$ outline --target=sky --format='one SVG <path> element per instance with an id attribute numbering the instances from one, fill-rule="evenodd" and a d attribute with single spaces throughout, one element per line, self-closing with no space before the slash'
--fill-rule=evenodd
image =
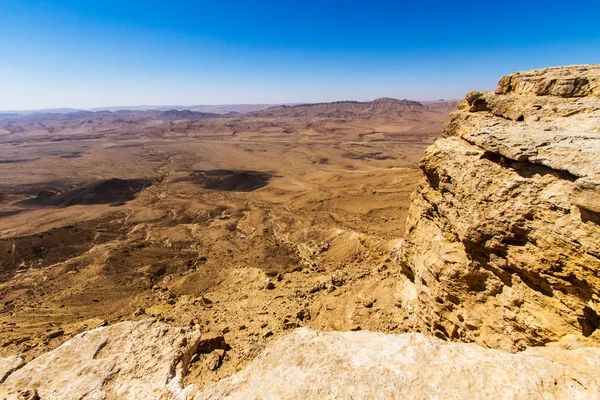
<path id="1" fill-rule="evenodd" d="M 558 65 L 600 63 L 600 1 L 512 1 L 439 1 L 417 0 L 406 1 L 220 0 L 203 1 L 105 0 L 0 0 L 0 111 L 67 107 L 86 108 L 110 106 L 322 102 L 344 100 L 366 101 L 381 97 L 407 98 L 417 100 L 456 99 L 473 90 L 493 90 L 500 77 L 514 71 Z"/>

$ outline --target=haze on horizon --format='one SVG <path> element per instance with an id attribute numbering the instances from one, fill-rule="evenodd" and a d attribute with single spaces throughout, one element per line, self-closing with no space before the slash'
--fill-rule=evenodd
<path id="1" fill-rule="evenodd" d="M 565 2 L 554 0 L 543 2 L 509 0 L 502 2 L 380 1 L 375 4 L 353 1 L 267 1 L 247 2 L 238 0 L 206 1 L 144 1 L 8 0 L 1 3 L 0 51 L 0 110 L 15 110 L 69 107 L 86 108 L 114 106 L 321 102 L 343 100 L 371 100 L 382 96 L 423 100 L 462 98 L 469 90 L 493 90 L 497 78 L 513 71 L 569 64 L 600 63 L 600 31 L 597 26 L 600 4 L 591 0 Z"/>

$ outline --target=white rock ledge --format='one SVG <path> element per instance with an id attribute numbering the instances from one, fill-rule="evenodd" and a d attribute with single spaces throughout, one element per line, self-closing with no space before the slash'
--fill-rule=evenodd
<path id="1" fill-rule="evenodd" d="M 0 398 L 17 399 L 25 392 L 38 394 L 41 399 L 245 399 L 488 399 L 492 398 L 513 399 L 598 399 L 600 389 L 600 348 L 586 348 L 567 350 L 558 347 L 534 348 L 515 354 L 484 348 L 474 344 L 454 343 L 417 333 L 393 335 L 370 332 L 319 332 L 303 327 L 271 344 L 245 371 L 200 390 L 193 385 L 181 388 L 181 376 L 185 373 L 186 359 L 194 351 L 200 338 L 199 331 L 172 327 L 152 320 L 136 322 L 124 322 L 80 334 L 56 349 L 39 357 L 11 373 L 0 386 Z"/>

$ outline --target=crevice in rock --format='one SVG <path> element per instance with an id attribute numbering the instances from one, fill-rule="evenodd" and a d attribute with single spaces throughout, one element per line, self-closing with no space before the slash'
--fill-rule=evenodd
<path id="1" fill-rule="evenodd" d="M 27 365 L 27 363 L 23 362 L 21 358 L 20 364 L 15 366 L 15 367 L 7 371 L 6 371 L 4 375 L 0 375 L 0 384 L 2 384 L 10 375 Z"/>
<path id="2" fill-rule="evenodd" d="M 553 284 L 553 289 L 559 291 L 564 294 L 578 297 L 584 302 L 590 301 L 594 296 L 595 292 L 590 283 L 585 280 L 579 279 L 575 274 L 571 273 L 566 277 L 559 277 L 565 282 L 562 285 L 558 284 Z"/>
<path id="3" fill-rule="evenodd" d="M 527 271 L 510 266 L 499 268 L 490 263 L 492 254 L 504 259 L 506 259 L 507 253 L 507 248 L 496 249 L 492 251 L 487 249 L 480 243 L 474 243 L 466 241 L 463 244 L 471 262 L 476 263 L 479 268 L 492 274 L 498 278 L 505 286 L 512 287 L 512 275 L 518 276 L 524 284 L 531 289 L 548 297 L 553 297 L 553 288 L 548 281 L 539 274 Z M 464 277 L 469 289 L 477 292 L 481 292 L 487 290 L 487 286 L 488 275 L 481 271 L 478 273 L 472 273 Z M 516 245 L 523 245 L 529 241 L 521 237 Z M 511 244 L 507 243 L 507 246 Z"/>
<path id="4" fill-rule="evenodd" d="M 597 225 L 600 225 L 600 213 L 597 213 L 586 209 L 581 207 L 578 207 L 580 212 L 581 220 L 583 223 L 589 222 L 593 223 Z"/>
<path id="5" fill-rule="evenodd" d="M 551 285 L 539 274 L 532 272 L 527 272 L 523 270 L 519 270 L 515 273 L 521 278 L 521 281 L 531 289 L 547 297 L 553 297 L 553 289 Z"/>
<path id="6" fill-rule="evenodd" d="M 559 179 L 573 182 L 580 178 L 572 174 L 567 171 L 557 170 L 538 164 L 527 162 L 522 162 L 516 161 L 494 152 L 488 151 L 484 151 L 484 154 L 479 158 L 488 160 L 504 168 L 509 168 L 522 177 L 527 178 L 531 178 L 536 175 L 544 176 L 551 175 Z"/>
<path id="7" fill-rule="evenodd" d="M 433 327 L 435 336 L 443 340 L 447 340 L 451 337 L 450 336 L 445 327 L 442 325 L 438 323 L 434 323 Z"/>
<path id="8" fill-rule="evenodd" d="M 591 307 L 585 306 L 583 310 L 583 316 L 578 318 L 578 322 L 580 325 L 582 330 L 582 334 L 588 338 L 594 331 L 600 327 L 600 317 Z"/>
<path id="9" fill-rule="evenodd" d="M 415 282 L 415 276 L 414 272 L 410 266 L 407 263 L 403 262 L 401 264 L 401 270 L 400 272 L 404 275 L 414 284 Z"/>
<path id="10" fill-rule="evenodd" d="M 501 118 L 508 121 L 513 121 L 513 119 L 509 117 L 502 114 L 496 114 L 495 112 L 494 116 Z"/>
<path id="11" fill-rule="evenodd" d="M 440 177 L 437 173 L 434 172 L 435 170 L 434 171 L 423 168 L 422 169 L 426 177 L 427 182 L 430 186 L 432 189 L 437 190 L 439 189 Z"/>
<path id="12" fill-rule="evenodd" d="M 508 246 L 514 246 L 523 247 L 528 243 L 533 241 L 529 237 L 529 230 L 522 226 L 514 226 L 508 234 L 502 239 L 502 243 Z"/>

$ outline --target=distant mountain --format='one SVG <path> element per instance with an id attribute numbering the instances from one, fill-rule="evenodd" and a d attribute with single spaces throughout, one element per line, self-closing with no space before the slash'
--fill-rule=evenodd
<path id="1" fill-rule="evenodd" d="M 61 115 L 66 115 L 66 119 L 81 118 L 88 114 L 90 118 L 105 117 L 117 118 L 124 117 L 137 119 L 141 118 L 170 119 L 197 119 L 222 116 L 249 115 L 260 117 L 328 117 L 332 118 L 351 117 L 367 117 L 375 115 L 397 116 L 404 115 L 408 112 L 431 112 L 448 113 L 456 107 L 457 101 L 447 101 L 443 100 L 424 102 L 397 99 L 385 97 L 368 102 L 344 101 L 325 103 L 257 104 L 206 105 L 184 106 L 114 106 L 95 108 L 90 110 L 67 108 L 16 111 L 12 110 L 0 111 L 0 117 L 17 116 L 34 116 L 55 119 L 62 119 Z"/>
<path id="2" fill-rule="evenodd" d="M 448 113 L 456 109 L 459 100 L 438 100 L 434 101 L 421 102 L 428 109 L 437 112 Z"/>
<path id="3" fill-rule="evenodd" d="M 179 111 L 183 111 L 187 110 L 196 112 L 218 114 L 223 114 L 234 113 L 245 114 L 262 110 L 270 107 L 282 105 L 283 104 L 240 104 L 208 105 L 194 105 L 190 106 L 174 105 L 150 106 L 152 105 L 126 106 L 111 106 L 88 109 L 62 108 L 31 110 L 0 110 L 0 115 L 9 114 L 21 115 L 44 114 L 67 114 L 77 112 L 102 112 L 107 111 L 111 112 L 126 111 L 169 111 L 174 110 Z"/>
<path id="4" fill-rule="evenodd" d="M 22 115 L 43 114 L 66 114 L 81 111 L 86 111 L 82 109 L 68 108 L 52 108 L 50 109 L 28 110 L 12 110 L 0 111 L 0 115 L 10 114 L 17 115 Z"/>
<path id="5" fill-rule="evenodd" d="M 420 102 L 409 100 L 400 100 L 386 97 L 377 99 L 369 102 L 345 101 L 326 103 L 303 104 L 290 106 L 285 105 L 272 107 L 264 110 L 253 113 L 253 115 L 260 117 L 301 117 L 356 118 L 376 116 L 382 116 L 393 117 L 405 115 L 409 113 L 438 112 L 446 112 L 442 109 L 441 104 L 433 106 L 426 106 Z"/>
<path id="6" fill-rule="evenodd" d="M 84 120 L 89 122 L 96 121 L 102 121 L 125 122 L 132 123 L 150 120 L 198 120 L 202 119 L 226 117 L 240 114 L 225 114 L 207 113 L 188 110 L 171 110 L 163 111 L 153 110 L 137 111 L 133 110 L 109 111 L 84 111 L 86 110 L 66 113 L 41 112 L 25 114 L 4 114 L 0 113 L 0 119 L 6 121 L 16 120 L 27 121 L 39 121 L 43 120 L 50 121 L 69 121 Z"/>
<path id="7" fill-rule="evenodd" d="M 174 110 L 181 111 L 188 110 L 198 112 L 220 114 L 236 113 L 245 114 L 262 110 L 271 107 L 281 105 L 279 104 L 226 104 L 222 105 L 203 105 L 183 106 L 179 105 L 161 106 L 150 106 L 146 105 L 136 106 L 114 106 L 95 108 L 91 109 L 91 111 L 145 111 L 149 110 L 164 111 Z"/>

